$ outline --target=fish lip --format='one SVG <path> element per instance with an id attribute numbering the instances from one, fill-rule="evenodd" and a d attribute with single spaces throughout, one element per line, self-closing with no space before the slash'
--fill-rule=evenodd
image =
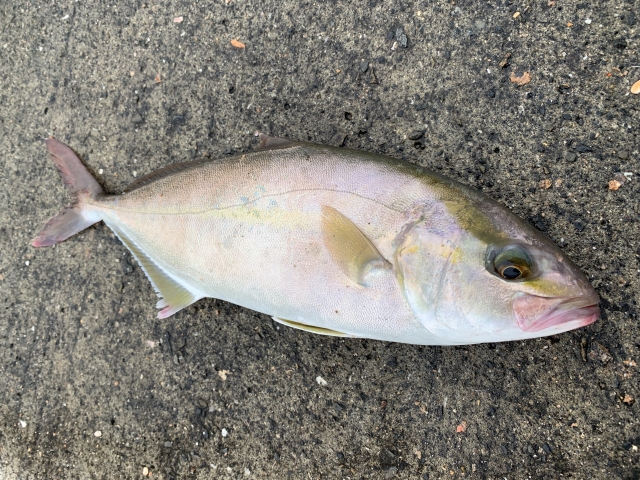
<path id="1" fill-rule="evenodd" d="M 596 303 L 585 305 L 585 298 L 579 298 L 577 299 L 570 299 L 560 303 L 548 312 L 542 315 L 535 322 L 522 322 L 518 317 L 518 324 L 521 330 L 525 332 L 537 332 L 548 329 L 553 329 L 557 333 L 587 326 L 595 322 L 600 317 L 600 306 Z"/>

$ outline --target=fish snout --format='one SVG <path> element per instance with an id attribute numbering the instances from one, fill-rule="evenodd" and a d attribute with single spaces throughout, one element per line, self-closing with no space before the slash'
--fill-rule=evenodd
<path id="1" fill-rule="evenodd" d="M 599 318 L 600 310 L 598 304 L 599 298 L 596 292 L 592 290 L 589 294 L 580 297 L 564 300 L 528 295 L 519 296 L 513 303 L 513 311 L 520 329 L 525 332 L 537 332 L 548 329 L 554 329 L 550 334 L 564 332 L 592 324 Z"/>

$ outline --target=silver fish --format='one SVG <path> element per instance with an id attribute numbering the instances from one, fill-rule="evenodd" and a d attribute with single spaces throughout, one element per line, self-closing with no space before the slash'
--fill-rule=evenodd
<path id="1" fill-rule="evenodd" d="M 516 340 L 550 335 L 589 325 L 599 318 L 599 297 L 581 271 L 553 242 L 502 206 L 469 187 L 413 164 L 374 154 L 263 136 L 255 152 L 215 161 L 197 161 L 170 165 L 134 182 L 123 195 L 107 195 L 70 148 L 53 139 L 46 140 L 47 149 L 75 199 L 73 203 L 49 221 L 32 244 L 37 247 L 55 244 L 102 220 L 130 250 L 158 293 L 159 318 L 166 318 L 202 298 L 213 297 L 270 315 L 277 322 L 315 333 L 429 345 L 447 345 Z"/>

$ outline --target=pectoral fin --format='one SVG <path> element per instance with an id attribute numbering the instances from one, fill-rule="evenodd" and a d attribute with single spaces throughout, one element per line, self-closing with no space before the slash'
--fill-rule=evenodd
<path id="1" fill-rule="evenodd" d="M 374 269 L 388 269 L 392 266 L 379 252 L 370 240 L 346 217 L 334 208 L 327 206 L 322 206 L 322 222 L 321 226 L 325 244 L 333 259 L 350 279 L 361 285 L 366 285 L 365 277 Z"/>
<path id="2" fill-rule="evenodd" d="M 158 265 L 133 241 L 118 227 L 108 223 L 108 225 L 122 242 L 130 251 L 150 281 L 156 292 L 162 298 L 157 302 L 156 307 L 162 309 L 158 314 L 158 318 L 166 318 L 186 307 L 203 297 L 194 294 L 175 280 L 165 271 Z"/>
<path id="3" fill-rule="evenodd" d="M 286 325 L 290 327 L 309 332 L 322 335 L 342 337 L 349 337 L 350 335 L 337 331 L 320 327 L 312 326 L 302 323 L 284 319 L 276 317 L 272 317 L 274 321 Z"/>

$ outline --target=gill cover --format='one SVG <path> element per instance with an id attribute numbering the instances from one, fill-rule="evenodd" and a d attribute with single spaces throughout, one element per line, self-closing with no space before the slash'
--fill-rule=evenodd
<path id="1" fill-rule="evenodd" d="M 452 330 L 439 319 L 438 310 L 438 305 L 450 266 L 459 261 L 460 252 L 457 246 L 460 235 L 459 229 L 447 222 L 434 223 L 422 219 L 417 222 L 408 223 L 395 241 L 396 246 L 394 258 L 398 281 L 403 294 L 408 304 L 423 326 L 440 339 L 446 339 L 452 335 Z M 456 339 L 450 338 L 451 343 L 456 343 Z"/>

